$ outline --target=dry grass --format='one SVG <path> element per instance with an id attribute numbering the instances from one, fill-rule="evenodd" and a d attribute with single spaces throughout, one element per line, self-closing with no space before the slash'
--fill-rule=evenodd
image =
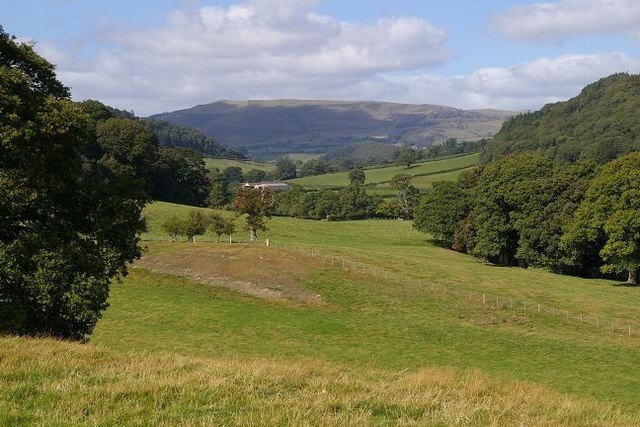
<path id="1" fill-rule="evenodd" d="M 454 425 L 462 426 L 481 425 L 571 426 L 640 425 L 640 416 L 626 414 L 613 406 L 582 399 L 576 399 L 524 382 L 499 383 L 478 372 L 461 372 L 448 368 L 430 368 L 411 373 L 374 370 L 354 370 L 312 361 L 288 363 L 258 360 L 217 360 L 169 355 L 119 354 L 99 347 L 58 342 L 46 339 L 5 338 L 0 338 L 0 425 L 74 425 L 78 424 L 131 425 Z"/>
<path id="2" fill-rule="evenodd" d="M 302 286 L 312 270 L 321 268 L 320 260 L 312 258 L 310 255 L 256 245 L 230 245 L 222 243 L 202 243 L 195 245 L 188 243 L 175 243 L 171 245 L 172 251 L 147 254 L 134 266 L 156 272 L 187 277 L 197 282 L 222 287 L 271 301 L 296 301 L 311 304 L 325 304 L 320 296 Z"/>

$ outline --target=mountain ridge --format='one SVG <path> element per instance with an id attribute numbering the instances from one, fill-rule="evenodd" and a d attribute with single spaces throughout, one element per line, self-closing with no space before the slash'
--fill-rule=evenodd
<path id="1" fill-rule="evenodd" d="M 322 153 L 331 148 L 345 146 L 352 142 L 367 140 L 385 141 L 391 144 L 419 145 L 426 146 L 451 138 L 473 140 L 491 136 L 496 133 L 507 118 L 514 116 L 515 112 L 490 109 L 463 110 L 458 108 L 427 104 L 408 104 L 373 101 L 351 101 L 279 99 L 275 100 L 222 100 L 189 108 L 151 116 L 181 126 L 193 127 L 220 142 L 253 154 L 270 154 L 300 152 Z"/>

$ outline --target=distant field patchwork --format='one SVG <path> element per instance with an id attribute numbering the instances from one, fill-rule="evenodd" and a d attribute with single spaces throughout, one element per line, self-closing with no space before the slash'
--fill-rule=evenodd
<path id="1" fill-rule="evenodd" d="M 412 183 L 420 189 L 428 189 L 434 181 L 455 179 L 458 174 L 475 166 L 479 160 L 479 153 L 468 155 L 418 163 L 408 168 L 401 166 L 388 166 L 369 169 L 365 169 L 365 185 L 374 186 L 373 192 L 382 194 L 386 193 L 388 188 L 389 192 L 393 192 L 388 184 L 395 175 L 404 173 L 413 176 Z M 327 174 L 294 179 L 287 182 L 310 188 L 331 188 L 344 187 L 349 185 L 348 172 L 341 172 L 337 173 Z"/>

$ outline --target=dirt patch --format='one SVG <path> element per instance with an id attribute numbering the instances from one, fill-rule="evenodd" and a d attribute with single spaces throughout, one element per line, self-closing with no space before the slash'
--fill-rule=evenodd
<path id="1" fill-rule="evenodd" d="M 314 258 L 305 254 L 281 249 L 247 245 L 199 244 L 195 247 L 191 244 L 175 243 L 169 252 L 150 254 L 143 257 L 134 266 L 156 272 L 184 276 L 201 283 L 223 287 L 238 292 L 271 301 L 295 301 L 318 305 L 326 304 L 321 296 L 301 285 L 314 268 L 321 268 L 321 264 Z"/>

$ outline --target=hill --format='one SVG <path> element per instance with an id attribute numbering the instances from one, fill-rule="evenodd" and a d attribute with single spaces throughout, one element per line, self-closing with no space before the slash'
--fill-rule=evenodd
<path id="1" fill-rule="evenodd" d="M 407 174 L 413 177 L 412 184 L 422 190 L 429 188 L 434 181 L 455 179 L 459 174 L 474 167 L 479 162 L 479 153 L 465 155 L 417 163 L 408 168 L 396 165 L 369 168 L 365 168 L 365 183 L 367 190 L 379 195 L 386 196 L 395 192 L 389 183 L 396 174 Z M 297 178 L 287 182 L 315 189 L 345 187 L 349 185 L 348 171 Z"/>
<path id="2" fill-rule="evenodd" d="M 489 161 L 515 153 L 526 152 L 534 152 L 548 156 L 560 162 L 573 162 L 579 159 L 591 159 L 601 163 L 605 163 L 623 154 L 640 150 L 640 75 L 614 74 L 585 87 L 579 95 L 567 101 L 546 105 L 541 110 L 516 116 L 505 122 L 501 129 L 487 145 L 483 154 L 483 160 Z"/>
<path id="3" fill-rule="evenodd" d="M 638 425 L 640 413 L 637 397 L 640 378 L 634 373 L 640 353 L 637 336 L 627 336 L 627 325 L 637 322 L 638 291 L 611 281 L 558 276 L 540 269 L 497 268 L 431 244 L 406 221 L 384 220 L 332 222 L 274 218 L 262 238 L 269 237 L 271 245 L 215 243 L 210 235 L 194 243 L 168 243 L 160 223 L 173 214 L 184 215 L 190 207 L 156 202 L 145 210 L 150 230 L 142 236 L 149 249 L 124 281 L 113 286 L 109 306 L 88 345 L 0 336 L 0 424 L 212 424 L 281 425 L 310 423 L 321 425 Z M 238 233 L 233 235 L 234 242 L 247 238 L 238 217 Z"/>
<path id="4" fill-rule="evenodd" d="M 194 149 L 206 156 L 224 159 L 246 159 L 245 155 L 222 144 L 218 143 L 211 138 L 206 136 L 197 130 L 191 128 L 178 126 L 165 121 L 149 119 L 143 119 L 143 121 L 154 133 L 158 139 L 159 144 L 164 146 L 171 147 L 189 148 Z"/>
<path id="5" fill-rule="evenodd" d="M 319 153 L 334 147 L 341 147 L 353 142 L 371 138 L 383 142 L 427 145 L 450 138 L 465 139 L 478 139 L 492 135 L 497 132 L 503 122 L 515 113 L 496 110 L 464 110 L 432 105 L 417 105 L 376 102 L 275 100 L 271 101 L 220 101 L 183 110 L 151 116 L 155 119 L 163 120 L 182 126 L 193 127 L 223 143 L 235 148 L 243 149 L 252 154 L 265 155 L 280 153 L 304 152 Z"/>

